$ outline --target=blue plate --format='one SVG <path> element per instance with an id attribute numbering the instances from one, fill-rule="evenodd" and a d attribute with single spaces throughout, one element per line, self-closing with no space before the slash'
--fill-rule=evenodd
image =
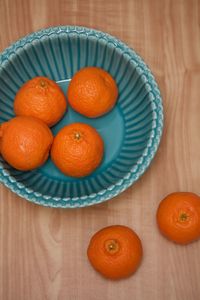
<path id="1" fill-rule="evenodd" d="M 69 82 L 76 71 L 85 66 L 98 66 L 108 71 L 115 79 L 119 89 L 119 95 L 117 104 L 113 110 L 105 116 L 94 119 L 89 119 L 73 111 L 70 107 L 62 120 L 51 129 L 55 135 L 64 125 L 79 121 L 89 124 L 96 128 L 103 138 L 105 143 L 105 152 L 104 159 L 100 167 L 90 176 L 80 179 L 64 176 L 49 159 L 43 167 L 30 172 L 20 172 L 10 166 L 0 157 L 0 181 L 17 194 L 32 202 L 46 206 L 59 207 L 81 207 L 99 203 L 112 198 L 126 189 L 142 175 L 149 165 L 157 150 L 161 137 L 163 125 L 163 115 L 162 102 L 158 87 L 152 74 L 146 65 L 136 53 L 119 40 L 107 34 L 91 29 L 80 27 L 64 26 L 42 30 L 27 36 L 18 41 L 5 50 L 0 56 L 0 123 L 8 120 L 14 116 L 13 107 L 13 101 L 16 93 L 23 83 L 36 76 L 46 76 L 56 81 L 66 93 Z"/>

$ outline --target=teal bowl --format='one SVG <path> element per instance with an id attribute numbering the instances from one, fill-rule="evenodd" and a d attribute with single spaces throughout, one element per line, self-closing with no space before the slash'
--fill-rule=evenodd
<path id="1" fill-rule="evenodd" d="M 36 76 L 46 76 L 56 81 L 66 94 L 68 85 L 74 73 L 85 66 L 98 66 L 108 71 L 116 80 L 119 90 L 119 95 L 117 104 L 113 110 L 104 116 L 94 119 L 89 119 L 73 111 L 70 107 L 61 121 L 52 128 L 55 135 L 64 125 L 75 122 L 83 122 L 91 125 L 96 128 L 103 138 L 105 145 L 105 154 L 101 166 L 90 176 L 78 179 L 63 175 L 49 159 L 44 166 L 36 170 L 28 172 L 21 172 L 14 169 L 10 166 L 0 156 L 0 181 L 15 193 L 32 202 L 46 206 L 68 208 L 81 207 L 96 204 L 112 198 L 124 191 L 137 180 L 146 170 L 153 158 L 159 145 L 163 126 L 163 113 L 162 102 L 159 90 L 152 73 L 140 57 L 126 45 L 111 35 L 91 29 L 80 27 L 65 26 L 45 29 L 29 35 L 19 40 L 4 51 L 0 56 L 0 124 L 14 117 L 13 104 L 15 94 L 24 82 Z"/>

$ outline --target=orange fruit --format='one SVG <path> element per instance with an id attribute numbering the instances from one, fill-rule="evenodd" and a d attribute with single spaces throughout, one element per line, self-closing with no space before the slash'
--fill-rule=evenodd
<path id="1" fill-rule="evenodd" d="M 88 125 L 81 123 L 73 123 L 62 128 L 56 136 L 53 143 L 51 151 L 51 157 L 56 166 L 65 174 L 70 176 L 77 177 L 82 177 L 88 175 L 94 171 L 98 167 L 101 162 L 103 157 L 104 147 L 103 141 L 101 137 L 97 131 L 92 127 Z"/>
<path id="2" fill-rule="evenodd" d="M 19 90 L 16 95 L 14 102 L 14 111 L 17 116 L 32 116 L 37 118 L 45 122 L 48 126 L 52 126 L 58 122 L 63 116 L 66 110 L 67 106 L 65 96 L 60 87 L 52 80 L 45 77 L 35 77 L 24 84 Z"/>
<path id="3" fill-rule="evenodd" d="M 96 233 L 92 238 L 89 244 L 87 252 L 88 258 L 93 267 L 100 273 L 107 278 L 115 280 L 130 276 L 137 270 L 141 262 L 143 253 L 141 241 L 135 232 L 131 229 L 125 226 L 115 225 L 104 228 Z"/>
<path id="4" fill-rule="evenodd" d="M 31 117 L 20 116 L 12 119 L 7 122 L 2 124 L 0 128 L 0 142 L 1 154 L 5 160 L 14 168 L 22 171 L 26 171 L 34 169 L 41 166 L 48 158 L 50 148 L 53 141 L 53 136 L 50 130 L 47 125 L 38 119 Z"/>
<path id="5" fill-rule="evenodd" d="M 195 194 L 187 192 L 177 192 L 169 195 L 163 200 L 161 202 L 158 208 L 157 213 L 157 220 L 158 226 L 162 234 L 169 239 L 177 243 L 182 244 L 187 244 L 191 242 L 200 238 L 200 198 Z"/>
<path id="6" fill-rule="evenodd" d="M 118 94 L 118 89 L 115 81 L 109 73 L 104 70 L 100 68 L 94 67 L 86 67 L 77 72 L 73 77 L 69 85 L 67 94 L 68 100 L 73 109 L 79 113 L 85 116 L 92 118 L 101 116 L 106 113 L 110 111 L 114 106 L 116 102 Z"/>

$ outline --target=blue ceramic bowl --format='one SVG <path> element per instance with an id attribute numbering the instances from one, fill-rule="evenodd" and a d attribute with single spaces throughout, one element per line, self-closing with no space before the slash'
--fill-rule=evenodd
<path id="1" fill-rule="evenodd" d="M 39 75 L 48 77 L 56 81 L 66 93 L 69 82 L 75 72 L 84 66 L 98 66 L 108 71 L 116 80 L 119 90 L 119 96 L 116 107 L 105 116 L 94 119 L 89 119 L 77 113 L 70 108 L 61 121 L 52 128 L 54 135 L 65 125 L 74 122 L 84 122 L 96 128 L 103 138 L 105 143 L 105 152 L 104 159 L 100 167 L 90 176 L 80 179 L 64 176 L 49 159 L 43 167 L 30 172 L 20 172 L 10 166 L 0 157 L 0 181 L 14 192 L 32 202 L 47 206 L 68 208 L 69 207 L 81 207 L 99 203 L 114 197 L 126 189 L 138 179 L 148 167 L 156 152 L 160 141 L 163 125 L 163 115 L 162 102 L 158 87 L 152 74 L 146 65 L 136 53 L 119 40 L 107 34 L 89 28 L 67 26 L 51 28 L 34 33 L 19 40 L 4 51 L 0 56 L 0 123 L 8 120 L 14 116 L 13 107 L 13 101 L 16 93 L 23 83 L 32 78 Z"/>

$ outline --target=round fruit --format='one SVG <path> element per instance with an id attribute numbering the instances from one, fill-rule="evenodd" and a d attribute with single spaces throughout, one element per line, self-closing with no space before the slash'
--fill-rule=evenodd
<path id="1" fill-rule="evenodd" d="M 49 153 L 50 148 L 53 141 L 53 136 L 50 130 L 47 125 L 38 119 L 31 117 L 20 116 L 14 118 L 7 122 L 2 124 L 0 128 L 0 142 L 1 154 L 5 160 L 14 168 L 22 171 L 26 171 L 34 169 L 41 166 L 47 160 Z"/>
<path id="2" fill-rule="evenodd" d="M 82 177 L 88 175 L 94 171 L 98 167 L 101 162 L 103 157 L 104 147 L 103 141 L 101 137 L 96 130 L 92 127 L 88 125 L 81 123 L 73 123 L 62 128 L 56 136 L 53 143 L 51 151 L 51 157 L 56 166 L 65 174 L 70 176 L 77 177 Z"/>
<path id="3" fill-rule="evenodd" d="M 92 238 L 89 245 L 87 252 L 89 260 L 93 267 L 100 273 L 107 278 L 115 280 L 130 276 L 136 271 L 139 266 L 141 262 L 143 253 L 141 241 L 135 232 L 131 229 L 125 226 L 115 225 L 104 228 L 96 233 Z"/>
<path id="4" fill-rule="evenodd" d="M 187 192 L 176 192 L 178 193 L 173 193 L 169 195 L 163 200 L 161 202 L 158 208 L 157 213 L 157 222 L 161 233 L 169 239 L 177 243 L 182 244 L 187 244 L 196 240 L 200 237 L 200 198 L 195 194 Z"/>
<path id="5" fill-rule="evenodd" d="M 14 102 L 14 111 L 17 116 L 32 116 L 37 118 L 45 122 L 48 126 L 52 126 L 58 122 L 63 116 L 66 110 L 67 106 L 65 96 L 61 89 L 54 81 L 49 79 L 45 77 L 35 77 L 24 84 L 19 90 L 16 95 Z"/>
<path id="6" fill-rule="evenodd" d="M 118 89 L 115 81 L 109 73 L 104 70 L 100 68 L 94 67 L 86 67 L 77 72 L 73 77 L 69 85 L 68 92 L 67 91 L 68 100 L 73 109 L 83 115 L 92 118 L 101 116 L 105 114 L 111 110 L 114 106 L 116 102 L 118 94 Z"/>

